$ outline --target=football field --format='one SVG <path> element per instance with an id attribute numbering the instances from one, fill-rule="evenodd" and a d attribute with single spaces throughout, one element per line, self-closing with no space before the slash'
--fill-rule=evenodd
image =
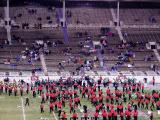
<path id="1" fill-rule="evenodd" d="M 4 94 L 0 95 L 0 120 L 59 120 L 57 111 L 55 111 L 52 113 L 49 112 L 49 109 L 48 102 L 45 103 L 44 109 L 44 113 L 42 115 L 40 112 L 40 106 L 41 98 L 37 95 L 36 99 L 35 97 L 34 99 L 30 93 L 28 96 L 30 101 L 30 105 L 29 106 L 25 106 L 25 99 L 26 95 L 25 93 L 23 97 L 20 97 L 19 93 L 16 97 L 14 95 L 8 96 L 10 95 L 2 93 Z M 82 106 L 87 104 L 89 116 L 91 118 L 95 109 L 92 105 L 87 98 L 81 98 L 81 106 L 79 106 L 76 110 L 78 114 L 79 120 L 81 120 L 81 118 L 83 115 L 83 111 Z M 64 106 L 61 110 L 65 110 L 68 120 L 70 120 L 71 115 L 70 113 L 69 102 L 66 102 L 65 108 Z M 149 120 L 149 118 L 145 113 L 147 112 L 144 110 L 141 111 L 139 115 L 138 120 Z M 154 113 L 154 120 L 160 120 L 160 116 L 156 113 L 158 112 L 156 110 Z M 101 120 L 102 120 L 102 118 L 98 119 Z"/>

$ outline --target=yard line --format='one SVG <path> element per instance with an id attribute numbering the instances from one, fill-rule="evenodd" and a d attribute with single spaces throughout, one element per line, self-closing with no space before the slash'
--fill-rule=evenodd
<path id="1" fill-rule="evenodd" d="M 52 112 L 56 120 L 58 120 L 54 112 L 55 111 Z"/>
<path id="2" fill-rule="evenodd" d="M 25 110 L 24 107 L 23 98 L 21 97 L 22 108 L 23 116 L 23 120 L 26 120 Z"/>
<path id="3" fill-rule="evenodd" d="M 78 105 L 78 109 L 79 109 L 81 113 L 83 113 L 83 109 L 81 109 Z"/>

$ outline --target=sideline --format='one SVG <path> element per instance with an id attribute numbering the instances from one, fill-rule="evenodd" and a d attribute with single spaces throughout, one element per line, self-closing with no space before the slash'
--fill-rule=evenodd
<path id="1" fill-rule="evenodd" d="M 22 108 L 23 116 L 23 120 L 26 120 L 25 110 L 24 107 L 23 98 L 21 97 Z"/>

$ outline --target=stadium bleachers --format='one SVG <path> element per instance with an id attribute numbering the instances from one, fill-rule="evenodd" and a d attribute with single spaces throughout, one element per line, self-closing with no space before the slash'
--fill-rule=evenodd
<path id="1" fill-rule="evenodd" d="M 99 24 L 104 25 L 109 24 L 109 23 L 111 20 L 112 19 L 111 14 L 109 9 L 97 8 L 90 8 L 84 7 L 82 8 L 75 8 L 67 9 L 70 13 L 71 11 L 71 17 L 68 18 L 68 23 L 71 24 L 76 24 L 74 25 L 79 24 L 87 25 L 92 24 L 92 25 L 95 24 L 93 25 Z"/>
<path id="2" fill-rule="evenodd" d="M 11 7 L 10 10 L 10 15 L 11 19 L 15 21 L 18 24 L 27 23 L 32 26 L 33 26 L 38 23 L 45 24 L 55 24 L 56 22 L 56 13 L 54 7 L 52 10 L 52 8 L 50 9 L 42 7 L 27 6 L 25 7 Z"/>
<path id="3" fill-rule="evenodd" d="M 46 56 L 46 60 L 47 66 L 49 71 L 58 71 L 58 64 L 63 63 L 65 70 L 74 71 L 80 65 L 76 63 L 72 63 L 68 64 L 67 62 L 71 57 L 82 58 L 83 61 L 88 60 L 92 60 L 98 54 L 92 53 L 87 56 L 80 53 L 84 52 L 82 48 L 78 47 L 82 44 L 85 45 L 86 43 L 87 36 L 91 36 L 91 41 L 100 41 L 101 29 L 100 27 L 95 28 L 79 27 L 75 26 L 79 24 L 86 25 L 98 25 L 102 26 L 109 25 L 112 20 L 112 17 L 110 9 L 100 8 L 83 7 L 83 9 L 75 7 L 77 8 L 67 8 L 66 13 L 67 21 L 67 25 L 73 25 L 67 28 L 69 37 L 69 42 L 65 43 L 64 39 L 63 34 L 60 27 L 52 28 L 48 27 L 40 29 L 12 29 L 11 33 L 13 40 L 13 45 L 9 46 L 6 46 L 0 50 L 1 63 L 0 67 L 8 71 L 13 69 L 18 71 L 27 70 L 31 70 L 35 68 L 41 68 L 41 64 L 40 61 L 33 61 L 28 67 L 28 63 L 26 59 L 17 63 L 16 60 L 17 55 L 22 56 L 22 51 L 24 51 L 26 47 L 30 48 L 35 41 L 36 40 L 40 40 L 49 41 L 53 43 L 60 40 L 62 44 L 55 47 L 51 47 L 47 48 L 51 51 L 51 54 Z M 118 66 L 118 71 L 125 70 L 133 71 L 136 70 L 143 70 L 141 71 L 150 70 L 151 64 L 156 64 L 159 69 L 159 64 L 157 59 L 152 51 L 145 48 L 145 43 L 152 41 L 160 42 L 159 40 L 160 34 L 158 29 L 143 29 L 123 28 L 122 33 L 124 37 L 127 42 L 131 42 L 137 44 L 137 42 L 142 44 L 139 44 L 135 47 L 131 49 L 135 56 L 132 60 L 132 62 L 126 62 L 122 65 Z M 31 26 L 35 26 L 35 24 L 39 23 L 43 25 L 46 24 L 57 24 L 57 14 L 55 8 L 51 8 L 28 6 L 23 7 L 10 7 L 10 13 L 11 19 L 15 21 L 20 26 L 25 23 L 27 23 Z M 155 25 L 159 23 L 159 9 L 120 9 L 120 19 L 124 25 Z M 106 36 L 107 45 L 108 46 L 104 48 L 104 52 L 103 56 L 104 64 L 109 71 L 118 61 L 118 55 L 125 52 L 128 48 L 123 49 L 118 47 L 121 43 L 120 39 L 114 27 L 111 31 L 115 35 L 111 36 Z M 0 30 L 1 34 L 1 41 L 7 40 L 6 31 L 4 28 Z M 10 59 L 11 64 L 15 65 L 14 67 L 10 65 L 4 65 L 4 59 Z M 144 60 L 147 55 L 152 55 L 151 60 L 147 61 Z M 98 64 L 92 70 L 100 70 L 99 63 L 95 63 Z M 65 53 L 66 48 L 71 48 L 70 54 Z M 129 68 L 128 65 L 130 64 L 134 64 L 134 67 Z M 146 15 L 141 18 L 142 13 Z M 1 7 L 1 14 L 3 10 Z M 143 43 L 143 47 L 141 46 Z"/>
<path id="4" fill-rule="evenodd" d="M 160 10 L 158 9 L 146 9 L 140 8 L 142 9 L 120 9 L 120 21 L 124 22 L 123 23 L 123 24 L 130 25 L 155 25 L 153 24 L 158 25 L 160 22 Z M 142 17 L 143 15 L 143 19 Z"/>

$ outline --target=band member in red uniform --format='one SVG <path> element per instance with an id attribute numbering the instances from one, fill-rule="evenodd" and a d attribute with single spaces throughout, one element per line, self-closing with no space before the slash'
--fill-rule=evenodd
<path id="1" fill-rule="evenodd" d="M 40 107 L 41 113 L 44 113 L 44 104 L 42 103 L 41 102 Z"/>
<path id="2" fill-rule="evenodd" d="M 113 114 L 114 120 L 117 120 L 117 116 L 118 114 L 116 110 L 115 111 Z"/>
<path id="3" fill-rule="evenodd" d="M 142 85 L 142 89 L 141 87 L 142 90 L 142 93 L 144 93 L 144 85 Z"/>
<path id="4" fill-rule="evenodd" d="M 84 120 L 87 120 L 88 118 L 88 113 L 86 113 L 84 112 L 83 116 Z"/>
<path id="5" fill-rule="evenodd" d="M 5 92 L 7 95 L 8 89 L 8 84 L 5 84 Z"/>
<path id="6" fill-rule="evenodd" d="M 146 109 L 148 109 L 149 100 L 147 99 L 145 99 L 145 105 L 146 103 L 145 108 Z"/>
<path id="7" fill-rule="evenodd" d="M 126 120 L 130 120 L 131 118 L 131 112 L 128 110 L 126 110 L 125 113 L 126 116 Z"/>
<path id="8" fill-rule="evenodd" d="M 3 85 L 1 81 L 0 86 L 0 96 L 3 92 Z"/>
<path id="9" fill-rule="evenodd" d="M 103 120 L 107 120 L 107 114 L 106 110 L 103 110 L 102 113 Z"/>
<path id="10" fill-rule="evenodd" d="M 128 91 L 129 100 L 131 100 L 132 96 L 131 98 L 131 91 Z"/>
<path id="11" fill-rule="evenodd" d="M 98 120 L 99 114 L 97 110 L 96 111 L 94 114 L 94 119 L 97 120 Z"/>
<path id="12" fill-rule="evenodd" d="M 9 89 L 9 91 L 8 91 L 9 93 L 9 97 L 12 93 L 12 86 L 9 86 L 8 90 Z"/>
<path id="13" fill-rule="evenodd" d="M 111 120 L 112 118 L 112 112 L 110 110 L 108 113 L 108 120 Z"/>
<path id="14" fill-rule="evenodd" d="M 138 118 L 138 110 L 135 109 L 133 112 L 134 120 L 137 120 Z"/>
<path id="15" fill-rule="evenodd" d="M 122 103 L 120 103 L 119 108 L 119 112 L 123 112 L 123 107 Z"/>
<path id="16" fill-rule="evenodd" d="M 106 102 L 109 102 L 110 98 L 111 97 L 107 95 L 106 98 Z"/>
<path id="17" fill-rule="evenodd" d="M 40 96 L 41 94 L 43 89 L 43 85 L 40 85 L 40 90 L 39 88 L 40 92 Z"/>
<path id="18" fill-rule="evenodd" d="M 45 93 L 46 97 L 46 101 L 48 101 L 49 97 L 49 93 L 47 92 Z"/>
<path id="19" fill-rule="evenodd" d="M 23 96 L 23 86 L 21 86 L 20 89 L 20 95 Z"/>
<path id="20" fill-rule="evenodd" d="M 29 92 L 29 83 L 27 83 L 27 87 L 26 91 L 27 95 Z"/>
<path id="21" fill-rule="evenodd" d="M 109 111 L 110 105 L 111 107 L 110 103 L 106 103 L 107 111 Z"/>
<path id="22" fill-rule="evenodd" d="M 50 110 L 50 114 L 53 110 L 53 103 L 51 101 L 49 105 Z"/>
<path id="23" fill-rule="evenodd" d="M 17 87 L 15 85 L 14 90 L 14 95 L 17 96 Z"/>
<path id="24" fill-rule="evenodd" d="M 83 88 L 82 93 L 82 98 L 85 98 L 85 88 Z"/>
<path id="25" fill-rule="evenodd" d="M 109 97 L 110 95 L 110 91 L 109 86 L 106 91 L 106 93 Z"/>
<path id="26" fill-rule="evenodd" d="M 120 113 L 120 120 L 124 120 L 124 114 L 122 110 Z"/>
<path id="27" fill-rule="evenodd" d="M 154 92 L 153 95 L 153 97 L 156 103 L 158 100 L 159 96 L 157 92 Z"/>
<path id="28" fill-rule="evenodd" d="M 57 105 L 58 109 L 58 115 L 60 118 L 61 112 L 62 104 L 60 100 Z"/>
<path id="29" fill-rule="evenodd" d="M 158 101 L 156 102 L 157 110 L 159 110 L 160 112 L 160 101 Z"/>
<path id="30" fill-rule="evenodd" d="M 151 103 L 150 108 L 153 109 L 155 108 L 155 102 L 152 98 L 151 101 Z"/>
<path id="31" fill-rule="evenodd" d="M 73 104 L 70 102 L 69 104 L 70 108 L 70 112 L 71 114 L 74 110 Z"/>
<path id="32" fill-rule="evenodd" d="M 45 103 L 45 96 L 43 92 L 42 91 L 41 98 L 41 102 L 44 103 Z"/>
<path id="33" fill-rule="evenodd" d="M 78 115 L 74 109 L 74 111 L 72 115 L 73 120 L 74 120 L 78 119 Z"/>
<path id="34" fill-rule="evenodd" d="M 61 119 L 63 120 L 67 120 L 67 115 L 65 111 L 62 111 L 61 114 Z"/>
<path id="35" fill-rule="evenodd" d="M 65 107 L 65 99 L 66 98 L 62 97 L 62 106 Z"/>
<path id="36" fill-rule="evenodd" d="M 80 105 L 81 107 L 80 97 L 77 97 L 77 101 L 78 105 Z"/>
<path id="37" fill-rule="evenodd" d="M 33 87 L 33 90 L 32 95 L 33 93 L 33 98 L 37 97 L 36 96 L 36 87 Z"/>

